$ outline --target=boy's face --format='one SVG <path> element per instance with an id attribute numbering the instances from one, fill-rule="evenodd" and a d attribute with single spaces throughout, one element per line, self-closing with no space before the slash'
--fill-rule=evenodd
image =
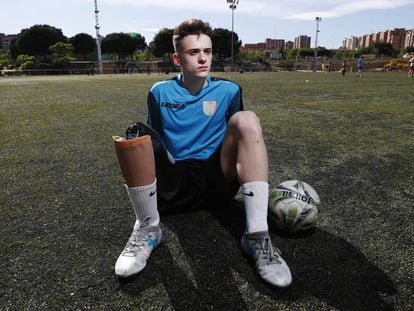
<path id="1" fill-rule="evenodd" d="M 181 41 L 177 51 L 173 55 L 173 60 L 175 64 L 180 65 L 183 73 L 184 77 L 203 78 L 207 77 L 210 71 L 212 59 L 212 43 L 210 37 L 204 34 L 199 35 L 189 35 L 183 38 Z"/>

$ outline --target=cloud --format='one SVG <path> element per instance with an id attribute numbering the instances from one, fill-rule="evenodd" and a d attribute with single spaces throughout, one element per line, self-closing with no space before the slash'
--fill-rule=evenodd
<path id="1" fill-rule="evenodd" d="M 158 28 L 145 28 L 141 30 L 145 31 L 143 32 L 156 33 L 160 31 L 160 29 Z"/>
<path id="2" fill-rule="evenodd" d="M 171 10 L 182 10 L 184 9 L 188 11 L 194 10 L 195 11 L 213 11 L 222 10 L 226 7 L 224 1 L 212 0 L 208 1 L 186 0 L 176 0 L 172 1 L 160 0 L 102 0 L 100 1 L 112 5 L 128 5 L 140 7 L 156 7 L 163 8 Z"/>
<path id="3" fill-rule="evenodd" d="M 307 0 L 282 0 L 278 1 L 268 0 L 240 0 L 236 11 L 240 14 L 255 16 L 273 16 L 283 18 L 301 20 L 314 20 L 316 16 L 320 16 L 324 18 L 336 18 L 368 10 L 380 10 L 391 9 L 414 4 L 414 0 L 348 0 L 315 0 L 311 1 Z M 221 0 L 176 0 L 172 1 L 160 0 L 99 0 L 110 5 L 127 5 L 141 7 L 152 7 L 155 9 L 160 8 L 177 11 L 186 10 L 186 11 L 216 13 L 227 14 L 228 4 Z"/>
<path id="4" fill-rule="evenodd" d="M 335 18 L 353 14 L 364 11 L 369 10 L 379 10 L 392 9 L 400 7 L 409 5 L 414 3 L 414 1 L 408 0 L 370 0 L 366 1 L 332 1 L 332 6 L 326 9 L 320 10 L 305 10 L 301 12 L 295 12 L 286 17 L 289 19 L 308 20 L 314 20 L 316 16 L 320 16 L 326 18 Z"/>

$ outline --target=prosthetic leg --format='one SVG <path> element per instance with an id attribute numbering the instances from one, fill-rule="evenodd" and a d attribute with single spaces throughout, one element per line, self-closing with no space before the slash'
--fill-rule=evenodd
<path id="1" fill-rule="evenodd" d="M 152 225 L 158 225 L 159 221 L 159 215 L 157 207 L 157 196 L 156 175 L 154 153 L 150 135 L 146 135 L 127 140 L 118 136 L 112 136 L 121 170 L 126 183 L 126 188 L 135 212 L 137 220 L 136 226 L 145 221 Z"/>
<path id="2" fill-rule="evenodd" d="M 131 191 L 146 185 L 150 185 L 156 179 L 156 186 L 158 202 L 163 202 L 157 208 L 163 208 L 176 193 L 178 188 L 177 187 L 181 182 L 182 172 L 176 164 L 175 160 L 164 146 L 158 133 L 150 127 L 140 122 L 137 122 L 128 127 L 126 134 L 127 139 L 117 136 L 113 137 L 121 169 L 126 182 L 128 192 L 132 201 L 135 196 L 131 196 Z M 147 204 L 141 204 L 141 206 L 147 206 Z M 137 218 L 140 219 L 137 213 Z"/>
<path id="3" fill-rule="evenodd" d="M 162 239 L 162 231 L 159 224 L 160 220 L 157 208 L 157 192 L 154 154 L 150 135 L 145 135 L 127 140 L 118 136 L 112 136 L 122 173 L 126 183 L 126 188 L 136 216 L 136 220 L 134 228 L 124 249 L 117 259 L 115 266 L 115 274 L 119 277 L 126 278 L 138 273 L 144 269 L 152 252 L 160 243 Z"/>
<path id="4" fill-rule="evenodd" d="M 128 187 L 137 187 L 152 184 L 155 179 L 155 164 L 153 148 L 150 135 L 146 135 L 136 138 L 127 140 L 124 138 L 117 136 L 112 137 L 114 142 L 116 151 L 123 176 Z"/>

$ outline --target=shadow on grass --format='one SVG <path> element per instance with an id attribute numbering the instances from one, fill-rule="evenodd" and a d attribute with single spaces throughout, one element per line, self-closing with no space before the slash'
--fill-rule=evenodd
<path id="1" fill-rule="evenodd" d="M 209 213 L 202 211 L 186 214 L 166 215 L 162 220 L 164 225 L 177 236 L 183 253 L 178 256 L 171 251 L 174 245 L 159 248 L 150 262 L 148 270 L 132 282 L 122 285 L 121 290 L 130 295 L 137 295 L 156 282 L 162 283 L 168 294 L 169 301 L 175 310 L 245 310 L 251 308 L 260 309 L 260 304 L 255 305 L 254 297 L 264 295 L 275 303 L 282 301 L 288 305 L 301 297 L 312 296 L 332 307 L 342 310 L 389 310 L 393 308 L 393 296 L 396 291 L 390 278 L 366 259 L 358 249 L 343 239 L 322 230 L 318 229 L 311 235 L 303 238 L 294 238 L 278 237 L 272 232 L 272 239 L 281 250 L 292 271 L 294 282 L 288 290 L 281 290 L 267 286 L 260 281 L 255 275 L 254 269 L 248 265 L 238 248 L 238 241 L 243 231 L 244 217 L 240 202 L 235 201 L 230 208 L 217 208 Z M 172 242 L 167 239 L 167 245 Z"/>

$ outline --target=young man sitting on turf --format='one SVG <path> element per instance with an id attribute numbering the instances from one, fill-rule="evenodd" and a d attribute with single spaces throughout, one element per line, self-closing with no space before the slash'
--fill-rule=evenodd
<path id="1" fill-rule="evenodd" d="M 201 205 L 208 198 L 212 196 L 225 199 L 233 198 L 241 185 L 243 196 L 246 227 L 240 243 L 241 250 L 255 263 L 258 274 L 265 282 L 278 287 L 285 287 L 291 284 L 292 276 L 286 263 L 280 256 L 280 251 L 272 246 L 268 231 L 267 217 L 268 207 L 268 158 L 259 120 L 253 112 L 243 110 L 240 86 L 233 82 L 210 77 L 210 70 L 212 59 L 212 42 L 210 38 L 212 31 L 209 24 L 200 20 L 192 19 L 179 24 L 174 31 L 173 40 L 175 51 L 172 58 L 175 64 L 181 66 L 181 74 L 172 79 L 156 83 L 148 93 L 148 125 L 138 124 L 129 128 L 128 135 L 130 139 L 113 137 L 122 172 L 126 181 L 127 191 L 137 218 L 134 228 L 129 240 L 115 265 L 116 276 L 127 278 L 143 270 L 151 253 L 158 245 L 162 238 L 159 213 L 160 209 L 183 210 Z"/>

